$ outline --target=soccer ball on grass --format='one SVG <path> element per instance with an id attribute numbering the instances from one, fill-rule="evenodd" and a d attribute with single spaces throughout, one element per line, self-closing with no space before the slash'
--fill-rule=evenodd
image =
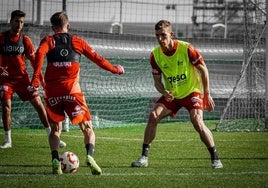
<path id="1" fill-rule="evenodd" d="M 68 151 L 63 153 L 62 153 L 59 158 L 60 158 L 62 171 L 65 173 L 73 173 L 77 171 L 79 167 L 79 159 L 77 155 L 72 152 Z"/>

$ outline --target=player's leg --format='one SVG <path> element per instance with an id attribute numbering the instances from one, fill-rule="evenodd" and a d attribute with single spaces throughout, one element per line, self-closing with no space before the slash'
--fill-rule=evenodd
<path id="1" fill-rule="evenodd" d="M 41 120 L 42 124 L 44 125 L 45 129 L 49 129 L 50 131 L 50 125 L 48 121 L 45 108 L 41 100 L 40 96 L 38 96 L 30 100 L 30 102 L 37 112 L 40 120 Z"/>
<path id="2" fill-rule="evenodd" d="M 75 100 L 71 102 L 66 101 L 65 106 L 65 111 L 69 118 L 73 125 L 74 124 L 78 124 L 84 136 L 84 142 L 86 150 L 86 163 L 90 168 L 93 175 L 101 175 L 102 171 L 95 161 L 93 155 L 94 155 L 95 139 L 95 132 L 94 134 L 91 118 L 89 107 L 87 105 L 84 95 L 81 93 L 76 93 L 71 95 L 71 98 L 74 98 Z M 78 111 L 77 106 L 80 106 L 79 110 Z M 73 114 L 77 114 L 74 117 Z"/>
<path id="3" fill-rule="evenodd" d="M 37 112 L 39 117 L 39 118 L 44 126 L 45 129 L 48 135 L 48 137 L 51 131 L 51 128 L 48 120 L 46 111 L 42 101 L 41 100 L 40 96 L 38 96 L 30 100 L 30 102 Z M 66 147 L 66 143 L 60 140 L 60 142 L 59 146 L 62 147 Z"/>
<path id="4" fill-rule="evenodd" d="M 84 121 L 80 123 L 79 124 L 80 128 L 83 133 L 84 137 L 84 142 L 86 150 L 86 163 L 90 168 L 93 175 L 100 175 L 102 174 L 102 170 L 101 169 L 97 164 L 94 159 L 93 154 L 94 156 L 95 140 L 95 134 L 92 127 L 92 122 L 91 120 L 89 121 Z"/>
<path id="5" fill-rule="evenodd" d="M 66 113 L 65 118 L 65 119 L 62 123 L 63 131 L 65 132 L 69 132 L 70 126 L 70 121 L 68 116 Z"/>
<path id="6" fill-rule="evenodd" d="M 203 110 L 199 109 L 194 109 L 190 110 L 190 118 L 193 125 L 195 129 L 199 134 L 200 138 L 202 141 L 206 146 L 211 156 L 211 160 L 212 168 L 222 168 L 223 166 L 220 160 L 219 159 L 216 149 L 214 139 L 212 134 L 208 127 L 205 124 L 203 120 Z"/>
<path id="7" fill-rule="evenodd" d="M 52 168 L 53 174 L 62 174 L 61 166 L 59 156 L 58 149 L 59 151 L 60 137 L 62 129 L 62 124 L 60 123 L 50 123 L 51 128 L 51 132 L 49 136 L 49 143 L 51 151 L 52 161 Z"/>
<path id="8" fill-rule="evenodd" d="M 1 101 L 2 107 L 2 120 L 4 128 L 5 134 L 5 138 L 3 143 L 0 147 L 0 148 L 4 149 L 13 147 L 12 146 L 11 131 L 11 99 L 7 99 L 9 100 L 3 100 Z"/>
<path id="9" fill-rule="evenodd" d="M 61 122 L 65 119 L 64 108 L 61 107 L 63 106 L 62 101 L 60 101 L 55 104 L 54 103 L 51 107 L 51 103 L 48 102 L 50 98 L 49 97 L 45 99 L 46 101 L 46 107 L 47 117 L 51 128 L 51 132 L 49 135 L 49 144 L 51 152 L 52 160 L 52 170 L 53 174 L 62 174 L 61 165 L 59 158 L 59 153 L 58 153 L 60 141 L 60 138 L 62 130 L 62 124 Z"/>
<path id="10" fill-rule="evenodd" d="M 157 129 L 157 123 L 162 119 L 165 117 L 166 117 L 172 113 L 172 111 L 164 106 L 163 104 L 159 103 L 157 103 L 155 107 L 151 112 L 149 115 L 149 119 L 147 125 L 145 129 L 144 135 L 144 139 L 142 147 L 142 151 L 141 155 L 138 159 L 137 161 L 131 163 L 131 166 L 134 167 L 147 167 L 148 165 L 148 155 L 149 149 L 155 137 Z"/>

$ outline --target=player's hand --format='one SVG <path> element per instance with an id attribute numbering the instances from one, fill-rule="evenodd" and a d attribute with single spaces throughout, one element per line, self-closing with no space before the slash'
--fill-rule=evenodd
<path id="1" fill-rule="evenodd" d="M 3 76 L 8 76 L 9 74 L 7 71 L 7 67 L 0 67 L 0 75 Z"/>
<path id="2" fill-rule="evenodd" d="M 30 85 L 27 87 L 27 89 L 28 91 L 33 92 L 38 90 L 38 89 Z"/>
<path id="3" fill-rule="evenodd" d="M 45 88 L 45 82 L 43 74 L 41 72 L 40 77 L 40 81 L 43 88 Z"/>
<path id="4" fill-rule="evenodd" d="M 215 105 L 214 101 L 211 96 L 210 94 L 206 93 L 204 93 L 203 103 L 204 107 L 204 110 L 206 110 L 210 112 L 214 110 Z"/>
<path id="5" fill-rule="evenodd" d="M 114 67 L 117 69 L 117 72 L 119 75 L 124 74 L 125 70 L 124 72 L 124 67 L 120 65 L 118 65 Z"/>
<path id="6" fill-rule="evenodd" d="M 31 86 L 37 89 L 40 87 L 40 79 L 37 77 L 33 77 L 33 78 L 31 82 Z"/>
<path id="7" fill-rule="evenodd" d="M 169 102 L 173 101 L 174 99 L 173 93 L 169 91 L 168 91 L 166 92 L 165 92 L 164 96 L 166 101 Z"/>

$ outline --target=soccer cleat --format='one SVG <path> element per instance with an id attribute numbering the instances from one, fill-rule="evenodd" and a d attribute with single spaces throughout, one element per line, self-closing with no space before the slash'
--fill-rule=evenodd
<path id="1" fill-rule="evenodd" d="M 63 173 L 61 167 L 61 162 L 59 160 L 55 159 L 52 161 L 52 170 L 53 174 L 57 174 L 60 175 Z"/>
<path id="2" fill-rule="evenodd" d="M 144 156 L 140 156 L 136 162 L 132 162 L 131 165 L 131 167 L 148 167 L 148 157 Z"/>
<path id="3" fill-rule="evenodd" d="M 86 161 L 87 166 L 89 166 L 91 170 L 93 176 L 94 175 L 100 175 L 102 174 L 102 170 L 101 169 L 97 164 L 94 159 L 94 158 L 88 155 L 87 154 Z"/>
<path id="4" fill-rule="evenodd" d="M 212 160 L 211 163 L 212 168 L 214 169 L 223 168 L 223 166 L 220 160 Z"/>
<path id="5" fill-rule="evenodd" d="M 13 145 L 9 142 L 4 142 L 0 147 L 2 149 L 11 148 L 12 146 Z"/>
<path id="6" fill-rule="evenodd" d="M 67 144 L 61 140 L 60 139 L 59 147 L 62 148 L 66 147 Z"/>

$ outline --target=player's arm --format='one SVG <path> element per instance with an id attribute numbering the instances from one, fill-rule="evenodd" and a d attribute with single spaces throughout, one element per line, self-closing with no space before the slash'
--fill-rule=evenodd
<path id="1" fill-rule="evenodd" d="M 2 55 L 0 53 L 0 76 L 8 76 L 9 73 L 7 71 L 7 67 L 3 65 L 2 59 Z M 5 36 L 4 35 L 3 33 L 0 33 L 0 44 L 3 45 Z"/>
<path id="2" fill-rule="evenodd" d="M 32 43 L 31 39 L 26 35 L 24 35 L 23 38 L 24 43 L 25 53 L 26 58 L 30 60 L 31 64 L 32 68 L 33 66 L 33 65 L 35 58 L 35 49 L 33 44 Z"/>
<path id="3" fill-rule="evenodd" d="M 7 67 L 3 67 L 2 64 L 2 56 L 0 53 L 0 76 L 8 76 Z"/>
<path id="4" fill-rule="evenodd" d="M 26 35 L 24 35 L 24 39 L 25 53 L 26 51 L 25 56 L 30 60 L 31 66 L 33 69 L 34 70 L 35 65 L 36 67 L 35 58 L 35 49 L 33 44 L 32 43 L 31 39 Z M 42 85 L 44 88 L 44 78 L 42 73 L 41 71 L 39 78 Z"/>
<path id="5" fill-rule="evenodd" d="M 33 70 L 33 75 L 31 83 L 33 87 L 38 88 L 40 85 L 40 78 L 43 79 L 42 72 L 42 68 L 45 56 L 49 49 L 49 39 L 50 38 L 46 37 L 40 43 L 39 47 L 36 52 L 35 57 L 34 64 L 33 62 L 33 66 L 34 72 Z"/>
<path id="6" fill-rule="evenodd" d="M 113 65 L 107 60 L 101 56 L 94 50 L 92 49 L 88 43 L 84 40 L 76 36 L 74 38 L 73 44 L 76 50 L 77 49 L 89 59 L 100 67 L 115 74 L 119 74 L 119 75 L 124 73 L 124 70 L 123 66 L 119 65 L 115 66 Z"/>
<path id="7" fill-rule="evenodd" d="M 204 62 L 203 64 L 199 64 L 196 66 L 200 73 L 202 81 L 204 93 L 203 104 L 204 102 L 204 109 L 208 110 L 209 111 L 213 111 L 215 106 L 215 104 L 210 94 L 209 79 L 209 75 L 208 70 Z"/>
<path id="8" fill-rule="evenodd" d="M 188 50 L 188 54 L 189 58 L 192 63 L 198 70 L 200 74 L 203 87 L 203 92 L 204 90 L 203 96 L 204 94 L 203 99 L 204 109 L 208 110 L 209 111 L 213 111 L 215 106 L 215 104 L 210 94 L 209 77 L 209 73 L 206 65 L 203 58 L 199 52 L 191 45 L 189 45 Z"/>
<path id="9" fill-rule="evenodd" d="M 154 85 L 157 91 L 163 95 L 168 102 L 169 100 L 169 102 L 173 100 L 174 98 L 174 97 L 171 91 L 166 90 L 162 81 L 162 72 L 158 66 L 157 65 L 154 58 L 153 54 L 151 52 L 150 58 L 150 62 L 152 69 L 153 78 L 154 82 Z"/>

